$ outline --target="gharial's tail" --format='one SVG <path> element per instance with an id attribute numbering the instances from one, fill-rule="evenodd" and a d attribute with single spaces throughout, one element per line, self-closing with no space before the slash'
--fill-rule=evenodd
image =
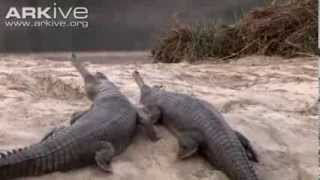
<path id="1" fill-rule="evenodd" d="M 5 179 L 5 180 L 26 176 L 37 175 L 40 170 L 41 168 L 42 170 L 42 164 L 41 166 L 40 161 L 37 161 L 37 156 L 41 155 L 40 154 L 34 153 L 32 153 L 33 149 L 37 149 L 35 148 L 29 147 L 31 148 L 23 148 L 16 150 L 9 151 L 5 153 L 1 153 L 0 162 L 0 178 L 1 180 Z"/>
<path id="2" fill-rule="evenodd" d="M 43 148 L 41 144 L 37 144 L 26 148 L 24 148 L 5 153 L 1 153 L 0 158 L 0 180 L 7 180 L 16 178 L 21 177 L 33 176 L 40 175 L 59 170 L 64 170 L 64 168 L 68 168 L 70 164 L 68 164 L 72 158 L 67 152 L 62 149 L 58 149 L 55 151 L 50 151 L 46 148 Z"/>

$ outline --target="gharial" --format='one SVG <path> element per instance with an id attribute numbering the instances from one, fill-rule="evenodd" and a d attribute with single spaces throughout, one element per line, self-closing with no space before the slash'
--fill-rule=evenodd
<path id="1" fill-rule="evenodd" d="M 160 122 L 166 126 L 171 133 L 177 138 L 179 146 L 178 159 L 185 159 L 198 152 L 206 157 L 215 169 L 223 171 L 231 180 L 258 180 L 256 173 L 250 160 L 258 162 L 257 156 L 248 139 L 239 132 L 233 130 L 227 123 L 221 114 L 211 105 L 205 101 L 188 95 L 171 92 L 166 91 L 158 87 L 151 87 L 145 84 L 139 72 L 135 71 L 133 76 L 141 92 L 140 101 L 151 118 L 149 120 L 153 123 Z"/>
<path id="2" fill-rule="evenodd" d="M 56 128 L 46 135 L 40 142 L 25 148 L 10 151 L 6 153 L 2 153 L 0 160 L 0 179 L 5 180 L 19 177 L 40 175 L 56 171 L 65 171 L 96 163 L 101 169 L 107 172 L 111 172 L 112 170 L 110 163 L 113 157 L 118 155 L 126 149 L 130 143 L 137 129 L 137 124 L 142 123 L 147 133 L 151 140 L 156 140 L 157 138 L 153 132 L 152 126 L 148 125 L 143 119 L 148 117 L 143 112 L 134 107 L 124 95 L 120 92 L 119 88 L 104 75 L 100 71 L 93 75 L 77 60 L 73 53 L 72 59 L 72 63 L 80 73 L 85 82 L 85 88 L 88 96 L 92 101 L 92 105 L 90 109 L 81 113 L 77 113 L 73 116 L 70 127 Z"/>

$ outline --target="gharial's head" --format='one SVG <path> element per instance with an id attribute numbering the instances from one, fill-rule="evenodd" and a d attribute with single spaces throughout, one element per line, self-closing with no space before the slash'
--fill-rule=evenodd
<path id="1" fill-rule="evenodd" d="M 97 85 L 104 86 L 108 86 L 106 85 L 111 83 L 109 79 L 104 74 L 100 72 L 96 72 L 93 76 L 94 77 L 97 84 Z"/>
<path id="2" fill-rule="evenodd" d="M 94 99 L 97 95 L 98 94 L 108 90 L 108 84 L 110 83 L 109 80 L 104 74 L 100 72 L 97 72 L 93 75 L 87 75 L 85 79 L 85 87 L 87 95 L 90 100 L 94 100 Z"/>
<path id="3" fill-rule="evenodd" d="M 141 92 L 140 101 L 141 103 L 145 105 L 155 103 L 156 99 L 155 98 L 155 94 L 159 89 L 158 85 L 157 87 L 151 87 L 145 84 L 139 72 L 138 71 L 134 71 L 132 75 L 135 81 L 139 87 Z"/>
<path id="4" fill-rule="evenodd" d="M 85 90 L 87 95 L 90 100 L 94 100 L 94 98 L 100 93 L 108 90 L 112 87 L 108 87 L 113 85 L 109 80 L 103 73 L 99 72 L 97 72 L 93 75 L 84 67 L 82 63 L 76 60 L 76 56 L 73 52 L 72 57 L 72 61 L 71 61 L 74 66 L 79 72 L 83 78 L 85 82 Z"/>

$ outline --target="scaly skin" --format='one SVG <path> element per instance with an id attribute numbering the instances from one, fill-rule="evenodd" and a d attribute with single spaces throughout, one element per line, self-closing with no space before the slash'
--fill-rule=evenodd
<path id="1" fill-rule="evenodd" d="M 219 113 L 207 102 L 182 94 L 169 92 L 156 88 L 152 88 L 146 85 L 137 71 L 133 75 L 133 76 L 141 90 L 141 102 L 149 112 L 151 117 L 150 121 L 154 122 L 159 120 L 177 137 L 180 147 L 178 156 L 181 160 L 189 157 L 197 151 L 204 155 L 215 168 L 222 171 L 232 180 L 258 180 L 257 176 L 249 159 L 250 150 L 252 150 L 252 160 L 256 159 L 257 160 L 254 152 L 248 140 L 242 135 L 239 138 L 237 135 L 226 122 L 220 113 Z M 243 147 L 247 147 L 248 151 Z"/>
<path id="2" fill-rule="evenodd" d="M 116 151 L 115 155 L 121 153 L 128 145 L 135 130 L 136 116 L 136 112 L 126 100 L 116 96 L 113 100 L 117 100 L 117 102 L 108 101 L 95 106 L 91 111 L 81 118 L 75 124 L 60 131 L 55 136 L 45 141 L 7 156 L 0 159 L 0 179 L 8 179 L 25 176 L 39 175 L 55 171 L 64 171 L 92 164 L 95 162 L 95 153 L 105 148 L 103 142 L 110 142 L 115 147 Z M 116 115 L 113 111 L 119 112 Z"/>
<path id="3" fill-rule="evenodd" d="M 40 175 L 56 171 L 64 171 L 96 163 L 103 170 L 107 172 L 111 171 L 110 163 L 112 158 L 122 152 L 129 144 L 136 131 L 137 121 L 141 118 L 136 109 L 111 81 L 101 73 L 96 73 L 96 75 L 91 75 L 80 63 L 75 61 L 75 56 L 73 56 L 73 64 L 79 71 L 85 81 L 87 94 L 94 104 L 89 110 L 75 116 L 70 126 L 51 132 L 40 142 L 29 147 L 12 151 L 6 154 L 2 154 L 0 161 L 0 179 L 5 180 L 19 177 Z"/>

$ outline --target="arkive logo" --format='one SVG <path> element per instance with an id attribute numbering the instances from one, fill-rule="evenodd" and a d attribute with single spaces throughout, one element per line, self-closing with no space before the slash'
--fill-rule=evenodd
<path id="1" fill-rule="evenodd" d="M 70 19 L 76 19 L 80 20 L 83 19 L 87 19 L 89 14 L 88 8 L 84 7 L 66 7 L 66 8 L 58 6 L 57 3 L 53 3 L 53 5 L 48 7 L 23 7 L 19 8 L 15 7 L 10 7 L 7 12 L 5 18 L 8 19 Z"/>

